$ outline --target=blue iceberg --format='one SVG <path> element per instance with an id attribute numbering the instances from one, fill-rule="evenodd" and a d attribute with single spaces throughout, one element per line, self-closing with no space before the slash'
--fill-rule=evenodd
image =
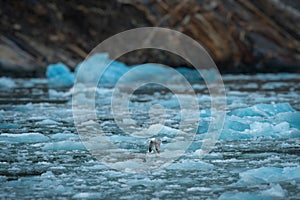
<path id="1" fill-rule="evenodd" d="M 129 77 L 128 82 L 134 82 L 138 80 L 149 79 L 153 76 L 153 80 L 157 80 L 158 75 L 165 80 L 166 76 L 164 75 L 169 74 L 170 70 L 168 67 L 158 64 L 151 63 L 136 65 L 130 67 L 125 64 L 121 62 L 110 60 L 108 53 L 96 53 L 77 65 L 74 73 L 70 72 L 66 65 L 62 63 L 53 64 L 49 65 L 47 69 L 46 76 L 48 79 L 49 86 L 54 87 L 68 87 L 73 85 L 76 75 L 81 67 L 84 68 L 84 71 L 80 71 L 80 76 L 77 76 L 77 81 L 81 83 L 88 84 L 97 82 L 103 86 L 111 86 L 115 85 L 120 78 L 125 74 L 132 69 L 136 67 L 141 67 L 145 70 L 137 72 L 134 72 L 135 74 Z M 203 80 L 201 76 L 197 70 L 180 67 L 175 70 L 180 73 L 191 83 L 199 82 Z M 170 76 L 169 75 L 168 80 L 172 82 L 176 82 L 178 78 Z M 99 78 L 99 70 L 103 69 L 105 66 L 105 70 L 102 74 Z"/>
<path id="2" fill-rule="evenodd" d="M 74 74 L 71 72 L 70 71 L 68 67 L 62 63 L 58 63 L 56 64 L 52 64 L 47 67 L 46 76 L 48 79 L 48 85 L 52 87 L 69 87 L 73 85 L 74 81 Z"/>
<path id="3" fill-rule="evenodd" d="M 79 64 L 76 68 L 75 72 L 78 73 L 80 68 L 84 68 L 84 71 L 81 71 L 81 73 L 77 81 L 85 84 L 94 83 L 100 81 L 101 84 L 106 85 L 114 85 L 122 75 L 126 73 L 129 69 L 126 65 L 122 63 L 117 61 L 113 61 L 109 59 L 109 54 L 105 53 L 101 53 L 103 54 L 95 54 L 90 57 Z M 98 70 L 102 69 L 105 67 L 106 68 L 101 77 L 98 76 L 99 74 Z"/>

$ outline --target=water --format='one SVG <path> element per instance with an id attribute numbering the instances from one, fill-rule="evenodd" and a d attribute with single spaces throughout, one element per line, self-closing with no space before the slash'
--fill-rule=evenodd
<path id="1" fill-rule="evenodd" d="M 114 170 L 102 164 L 87 151 L 81 143 L 74 125 L 70 98 L 71 92 L 67 89 L 58 90 L 48 88 L 46 79 L 14 79 L 11 87 L 2 87 L 0 95 L 0 148 L 0 188 L 1 198 L 9 198 L 13 199 L 24 198 L 63 198 L 138 199 L 243 199 L 283 199 L 299 199 L 300 179 L 300 146 L 299 131 L 297 127 L 297 118 L 294 124 L 281 119 L 282 114 L 276 114 L 266 117 L 250 117 L 238 119 L 254 128 L 253 123 L 266 123 L 270 129 L 262 133 L 255 129 L 248 130 L 247 134 L 254 134 L 258 136 L 247 139 L 228 139 L 219 140 L 209 155 L 202 159 L 198 156 L 197 151 L 202 141 L 202 137 L 209 115 L 203 118 L 202 125 L 191 146 L 183 156 L 178 159 L 171 165 L 163 169 L 147 173 L 130 173 Z M 289 103 L 296 112 L 300 110 L 300 75 L 278 74 L 272 75 L 236 76 L 223 76 L 226 88 L 228 113 L 241 108 L 249 108 L 254 105 L 263 103 L 277 105 L 281 103 Z M 160 103 L 170 108 L 167 114 L 168 118 L 165 125 L 172 128 L 178 128 L 177 119 L 178 107 L 173 95 L 168 90 L 158 90 L 150 87 L 145 90 L 140 90 L 132 96 L 132 117 L 143 126 L 148 126 L 159 122 L 149 120 L 147 108 L 154 103 Z M 100 88 L 98 92 L 97 109 L 98 122 L 113 141 L 125 148 L 131 148 L 141 152 L 147 152 L 147 141 L 133 141 L 122 135 L 121 131 L 117 128 L 109 111 L 110 102 L 107 98 L 111 92 L 109 88 L 104 89 Z M 202 117 L 210 107 L 210 98 L 204 83 L 199 82 L 193 85 L 197 93 Z M 246 130 L 234 130 L 240 136 Z M 287 134 L 284 138 L 280 133 Z M 283 124 L 279 127 L 274 127 L 278 124 Z"/>

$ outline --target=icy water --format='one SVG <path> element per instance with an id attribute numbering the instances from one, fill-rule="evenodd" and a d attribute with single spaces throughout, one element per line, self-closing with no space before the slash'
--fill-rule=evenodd
<path id="1" fill-rule="evenodd" d="M 208 156 L 200 159 L 197 153 L 209 123 L 210 96 L 203 82 L 193 84 L 200 104 L 200 124 L 196 135 L 192 144 L 185 154 L 168 167 L 148 173 L 130 173 L 114 170 L 104 165 L 92 156 L 85 148 L 78 136 L 73 119 L 71 101 L 71 91 L 67 89 L 60 90 L 48 88 L 47 79 L 24 79 L 2 80 L 0 100 L 0 197 L 4 199 L 29 199 L 38 198 L 61 199 L 82 199 L 86 198 L 95 199 L 300 199 L 300 81 L 300 75 L 284 74 L 270 74 L 268 75 L 239 76 L 227 75 L 223 77 L 226 89 L 227 101 L 227 114 L 224 129 L 216 145 Z M 156 90 L 150 87 L 136 92 L 132 97 L 132 117 L 144 126 L 159 123 L 159 119 L 155 122 L 148 121 L 147 110 L 151 104 L 158 103 L 170 109 L 165 126 L 169 132 L 178 127 L 178 103 L 172 94 L 166 90 Z M 108 88 L 98 88 L 97 114 L 98 122 L 112 140 L 124 148 L 132 148 L 146 153 L 148 146 L 147 141 L 136 141 L 122 134 L 116 125 L 108 109 L 110 101 L 109 96 L 112 91 Z"/>

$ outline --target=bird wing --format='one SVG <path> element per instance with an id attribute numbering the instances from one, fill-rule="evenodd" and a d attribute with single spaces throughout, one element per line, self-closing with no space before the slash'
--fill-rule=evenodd
<path id="1" fill-rule="evenodd" d="M 155 148 L 158 154 L 159 152 L 160 154 L 160 142 L 156 142 L 155 144 Z"/>
<path id="2" fill-rule="evenodd" d="M 153 152 L 152 151 L 154 145 L 154 142 L 152 141 L 150 141 L 149 146 L 149 152 Z"/>

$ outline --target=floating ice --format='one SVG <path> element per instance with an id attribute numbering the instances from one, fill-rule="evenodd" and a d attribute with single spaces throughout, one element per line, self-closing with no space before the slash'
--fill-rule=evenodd
<path id="1" fill-rule="evenodd" d="M 84 71 L 80 71 L 81 73 L 77 80 L 78 81 L 85 84 L 93 83 L 97 83 L 100 79 L 100 83 L 104 85 L 114 85 L 121 76 L 126 73 L 129 69 L 126 65 L 120 62 L 110 60 L 108 55 L 107 53 L 103 53 L 101 54 L 97 53 L 85 60 L 76 67 L 76 73 L 78 73 L 80 68 L 84 69 Z M 105 66 L 105 70 L 100 78 L 99 75 L 98 77 L 99 72 L 95 70 L 98 70 L 103 69 Z"/>
<path id="2" fill-rule="evenodd" d="M 271 188 L 258 192 L 251 192 L 253 193 L 247 192 L 230 192 L 222 194 L 218 199 L 221 200 L 228 200 L 226 199 L 234 200 L 238 200 L 242 199 L 249 200 L 272 200 L 281 199 L 285 197 L 287 192 L 278 184 L 274 185 L 271 185 Z"/>
<path id="3" fill-rule="evenodd" d="M 229 115 L 233 115 L 241 117 L 250 116 L 257 116 L 262 117 L 273 116 L 280 113 L 289 112 L 295 112 L 295 110 L 287 103 L 281 103 L 277 104 L 259 104 L 246 108 L 237 109 L 233 111 L 230 112 Z"/>
<path id="4" fill-rule="evenodd" d="M 198 83 L 203 81 L 203 79 L 197 70 L 193 69 L 186 68 L 182 67 L 178 68 L 175 69 L 182 74 L 189 82 L 190 83 Z M 207 86 L 203 87 L 206 88 L 206 87 Z"/>
<path id="5" fill-rule="evenodd" d="M 226 120 L 224 124 L 224 129 L 229 129 L 241 132 L 246 130 L 250 128 L 250 125 L 242 119 L 238 117 L 234 116 L 228 116 L 227 115 Z"/>
<path id="6" fill-rule="evenodd" d="M 50 119 L 47 119 L 40 121 L 35 124 L 37 125 L 57 125 L 61 123 L 58 122 Z"/>
<path id="7" fill-rule="evenodd" d="M 52 64 L 47 67 L 46 76 L 48 78 L 48 82 L 49 86 L 54 87 L 69 87 L 73 85 L 74 79 L 74 74 L 71 72 L 70 71 L 68 67 L 62 63 L 58 63 L 56 64 Z"/>
<path id="8" fill-rule="evenodd" d="M 291 127 L 294 128 L 299 129 L 300 131 L 300 113 L 296 112 L 289 112 L 287 113 L 281 113 L 275 116 L 275 122 L 277 123 L 284 122 L 288 122 Z"/>
<path id="9" fill-rule="evenodd" d="M 157 75 L 162 75 L 161 78 L 165 79 L 165 74 L 169 74 L 169 68 L 165 66 L 159 64 L 155 64 L 149 63 L 147 64 L 137 65 L 129 67 L 125 64 L 121 62 L 110 60 L 108 53 L 96 53 L 91 56 L 82 62 L 78 64 L 75 70 L 76 75 L 81 67 L 85 71 L 80 71 L 80 75 L 77 77 L 77 81 L 84 84 L 97 83 L 99 80 L 99 84 L 103 86 L 110 86 L 115 85 L 118 80 L 127 72 L 131 69 L 138 66 L 144 68 L 144 71 L 137 72 L 126 81 L 133 82 L 153 76 L 153 80 L 158 80 Z M 73 85 L 75 79 L 75 75 L 62 63 L 58 63 L 49 65 L 47 69 L 46 75 L 48 79 L 48 82 L 51 87 L 68 87 Z M 201 76 L 197 71 L 197 70 L 185 68 L 177 68 L 176 70 L 184 76 L 190 83 L 194 83 L 199 82 L 203 80 Z M 172 83 L 177 81 L 176 77 L 168 77 Z M 100 78 L 99 76 L 99 71 L 96 70 L 106 69 L 105 70 Z"/>
<path id="10" fill-rule="evenodd" d="M 16 129 L 22 127 L 20 125 L 11 123 L 0 123 L 0 129 Z M 1 115 L 0 118 L 1 120 Z"/>
<path id="11" fill-rule="evenodd" d="M 10 78 L 5 77 L 1 77 L 0 80 L 0 89 L 8 89 L 16 87 L 16 84 L 14 80 Z"/>
<path id="12" fill-rule="evenodd" d="M 239 174 L 240 178 L 240 179 L 237 184 L 238 185 L 245 185 L 263 183 L 273 183 L 280 182 L 293 181 L 300 182 L 300 168 L 299 166 L 297 167 L 287 167 L 283 168 L 271 167 L 263 167 L 255 169 L 248 170 Z"/>
<path id="13" fill-rule="evenodd" d="M 283 82 L 274 82 L 276 83 L 272 82 L 267 82 L 269 83 L 264 83 L 266 84 L 262 85 L 262 89 L 273 89 L 285 87 L 289 87 L 290 85 L 289 83 Z"/>
<path id="14" fill-rule="evenodd" d="M 50 97 L 57 98 L 64 98 L 69 97 L 72 93 L 72 91 L 70 90 L 66 92 L 60 92 L 53 89 L 49 89 L 49 90 L 48 92 Z"/>
<path id="15" fill-rule="evenodd" d="M 48 143 L 44 145 L 43 149 L 46 150 L 55 150 L 53 151 L 62 150 L 71 151 L 76 150 L 85 151 L 86 149 L 82 142 L 68 141 L 60 141 L 58 142 Z"/>
<path id="16" fill-rule="evenodd" d="M 72 198 L 75 199 L 99 199 L 103 198 L 103 194 L 99 192 L 98 193 L 96 192 L 83 192 L 75 194 Z"/>
<path id="17" fill-rule="evenodd" d="M 174 72 L 174 69 L 164 65 L 152 63 L 146 63 L 148 64 L 143 64 L 132 66 L 132 70 L 136 67 L 138 67 L 143 70 L 134 70 L 127 72 L 130 73 L 125 79 L 125 83 L 135 83 L 139 81 L 150 80 L 154 82 L 155 83 L 163 83 L 167 82 L 168 83 L 177 84 L 178 89 L 182 89 L 180 87 L 183 80 L 184 76 L 180 76 L 179 72 L 178 75 Z M 169 75 L 167 81 L 166 80 L 166 75 Z M 197 71 L 193 72 L 197 74 Z M 189 70 L 191 69 L 187 69 L 185 70 Z"/>
<path id="18" fill-rule="evenodd" d="M 24 133 L 20 134 L 1 134 L 0 137 L 0 142 L 19 143 L 37 143 L 46 142 L 50 139 L 48 137 L 43 135 L 44 134 L 38 133 Z"/>
<path id="19" fill-rule="evenodd" d="M 101 85 L 113 85 L 127 72 L 131 69 L 135 67 L 142 67 L 144 71 L 132 71 L 130 76 L 126 78 L 126 83 L 133 83 L 139 80 L 147 80 L 153 76 L 152 80 L 159 81 L 159 78 L 165 80 L 165 76 L 157 76 L 162 75 L 169 74 L 170 69 L 168 67 L 158 64 L 154 64 L 152 63 L 137 65 L 129 67 L 123 63 L 116 61 L 109 60 L 109 56 L 106 52 L 101 54 L 95 54 L 90 57 L 78 65 L 76 69 L 77 73 L 81 67 L 85 70 L 80 72 L 78 81 L 86 84 L 91 83 L 95 83 L 99 80 Z M 182 73 L 188 80 L 196 82 L 200 80 L 199 76 L 196 76 L 196 71 L 191 69 L 179 68 L 178 71 Z M 101 77 L 98 77 L 98 73 L 94 70 L 104 69 L 102 68 L 105 67 L 105 71 L 103 73 Z M 175 82 L 177 81 L 176 77 L 169 77 L 170 81 Z"/>
<path id="20" fill-rule="evenodd" d="M 243 200 L 241 199 L 246 200 L 263 200 L 263 196 L 262 198 L 259 194 L 246 192 L 237 192 L 233 193 L 225 193 L 221 195 L 218 199 L 221 200 L 229 200 L 227 199 L 234 200 Z"/>
<path id="21" fill-rule="evenodd" d="M 300 137 L 300 114 L 293 109 L 288 103 L 281 103 L 279 104 L 259 104 L 246 108 L 237 109 L 229 112 L 225 119 L 223 129 L 220 135 L 219 139 L 228 140 L 248 139 L 255 138 L 293 138 Z M 201 120 L 198 129 L 198 133 L 205 133 L 209 124 L 210 118 L 209 112 L 205 111 L 201 111 L 200 114 Z"/>
<path id="22" fill-rule="evenodd" d="M 71 133 L 59 133 L 49 136 L 53 139 L 58 140 L 65 140 L 69 139 L 67 140 L 75 139 L 79 139 L 79 136 L 75 134 Z"/>
<path id="23" fill-rule="evenodd" d="M 195 161 L 182 161 L 184 162 L 179 162 L 173 163 L 167 167 L 167 169 L 174 170 L 182 170 L 186 171 L 191 170 L 205 170 L 209 169 L 214 168 L 214 165 L 201 161 L 193 162 Z"/>
<path id="24" fill-rule="evenodd" d="M 264 196 L 267 196 L 277 198 L 281 198 L 285 197 L 286 193 L 286 191 L 279 185 L 281 184 L 273 184 L 275 185 L 271 185 L 271 188 L 263 191 L 260 193 Z"/>

